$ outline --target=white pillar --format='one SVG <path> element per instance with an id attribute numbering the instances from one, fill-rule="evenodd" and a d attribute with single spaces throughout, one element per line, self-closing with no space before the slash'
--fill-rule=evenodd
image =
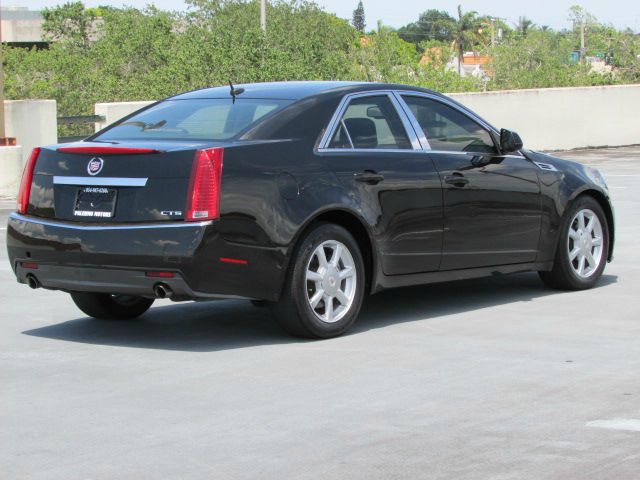
<path id="1" fill-rule="evenodd" d="M 16 198 L 22 172 L 22 146 L 2 146 L 0 149 L 0 196 Z"/>

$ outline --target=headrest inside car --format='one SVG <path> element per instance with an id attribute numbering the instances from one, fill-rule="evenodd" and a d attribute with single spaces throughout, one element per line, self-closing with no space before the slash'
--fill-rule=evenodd
<path id="1" fill-rule="evenodd" d="M 355 148 L 365 148 L 367 149 L 376 148 L 378 144 L 377 137 L 377 131 L 376 126 L 373 120 L 366 118 L 351 118 L 343 120 L 346 126 Z"/>

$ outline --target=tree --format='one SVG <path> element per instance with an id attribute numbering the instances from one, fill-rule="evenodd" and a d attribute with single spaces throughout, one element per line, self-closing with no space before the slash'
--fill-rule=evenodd
<path id="1" fill-rule="evenodd" d="M 422 42 L 432 40 L 449 43 L 453 41 L 456 20 L 445 11 L 431 9 L 420 14 L 418 21 L 401 27 L 398 31 L 400 38 L 417 46 Z"/>
<path id="2" fill-rule="evenodd" d="M 393 82 L 406 83 L 417 62 L 417 54 L 413 45 L 400 39 L 396 33 L 389 28 L 379 25 L 378 30 L 362 38 L 354 54 L 355 63 L 351 77 L 355 80 L 363 80 L 377 82 Z"/>
<path id="3" fill-rule="evenodd" d="M 44 8 L 42 11 L 44 37 L 49 40 L 59 42 L 68 46 L 80 48 L 84 49 L 88 48 L 93 36 L 96 34 L 96 19 L 101 13 L 101 9 L 87 9 L 81 1 L 75 1 L 51 8 Z"/>
<path id="4" fill-rule="evenodd" d="M 585 65 L 569 62 L 570 54 L 573 49 L 573 40 L 565 35 L 534 29 L 525 37 L 516 37 L 498 46 L 494 50 L 490 66 L 494 73 L 490 88 L 497 89 L 545 88 L 563 86 L 598 85 L 611 83 L 611 77 L 589 72 L 590 68 Z"/>
<path id="5" fill-rule="evenodd" d="M 535 25 L 532 20 L 529 19 L 523 16 L 519 17 L 518 27 L 517 28 L 518 32 L 522 37 L 526 37 L 530 29 L 534 28 L 536 26 Z"/>
<path id="6" fill-rule="evenodd" d="M 578 5 L 572 5 L 569 10 L 569 19 L 572 23 L 574 29 L 578 29 L 582 25 L 590 26 L 598 23 L 596 17 L 582 7 Z"/>
<path id="7" fill-rule="evenodd" d="M 365 14 L 364 8 L 362 0 L 360 0 L 356 8 L 353 12 L 352 24 L 355 29 L 360 33 L 364 33 L 366 27 Z"/>
<path id="8" fill-rule="evenodd" d="M 458 73 L 461 75 L 464 52 L 468 49 L 472 49 L 478 42 L 480 34 L 482 30 L 482 22 L 476 11 L 470 11 L 463 13 L 461 5 L 458 5 L 458 18 L 454 25 L 452 48 L 457 52 L 458 58 Z"/>

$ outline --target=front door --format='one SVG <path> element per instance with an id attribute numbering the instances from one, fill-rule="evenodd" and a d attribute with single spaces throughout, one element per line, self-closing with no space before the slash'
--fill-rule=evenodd
<path id="1" fill-rule="evenodd" d="M 441 270 L 448 270 L 532 262 L 536 259 L 540 232 L 541 210 L 537 167 L 521 155 L 500 155 L 489 131 L 461 110 L 432 98 L 403 95 L 404 100 L 422 129 L 429 146 L 428 154 L 438 170 L 442 184 L 444 213 L 444 237 Z"/>

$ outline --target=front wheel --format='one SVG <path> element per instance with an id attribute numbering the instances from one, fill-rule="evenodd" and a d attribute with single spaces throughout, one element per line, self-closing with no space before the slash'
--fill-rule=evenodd
<path id="1" fill-rule="evenodd" d="M 292 259 L 292 264 L 280 300 L 271 307 L 278 322 L 286 331 L 295 336 L 309 338 L 329 338 L 338 336 L 348 330 L 355 321 L 359 313 L 364 295 L 365 277 L 364 263 L 358 245 L 350 233 L 340 226 L 331 224 L 320 224 L 306 235 L 297 246 Z"/>
<path id="2" fill-rule="evenodd" d="M 108 294 L 104 293 L 82 292 L 72 292 L 71 296 L 75 304 L 82 312 L 91 317 L 100 319 L 128 320 L 138 317 L 147 311 L 155 300 L 137 296 Z"/>
<path id="3" fill-rule="evenodd" d="M 609 228 L 606 217 L 599 203 L 590 196 L 581 196 L 567 212 L 557 248 L 553 269 L 548 272 L 540 272 L 540 276 L 544 283 L 554 288 L 569 290 L 581 290 L 593 287 L 604 271 L 609 249 Z"/>

